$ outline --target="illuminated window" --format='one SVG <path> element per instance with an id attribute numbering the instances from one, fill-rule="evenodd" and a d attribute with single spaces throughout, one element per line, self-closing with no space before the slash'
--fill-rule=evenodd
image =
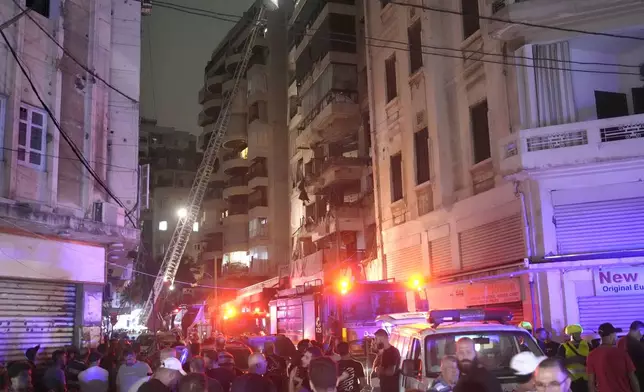
<path id="1" fill-rule="evenodd" d="M 168 226 L 168 222 L 166 221 L 160 221 L 159 224 L 159 230 L 162 231 L 167 231 Z"/>
<path id="2" fill-rule="evenodd" d="M 193 225 L 193 232 L 198 232 L 199 230 L 199 222 L 194 222 Z"/>

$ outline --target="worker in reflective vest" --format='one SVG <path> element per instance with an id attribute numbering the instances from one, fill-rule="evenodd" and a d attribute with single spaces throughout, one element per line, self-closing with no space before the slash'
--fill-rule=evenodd
<path id="1" fill-rule="evenodd" d="M 570 325 L 565 328 L 565 334 L 569 336 L 570 340 L 561 345 L 558 352 L 558 356 L 562 358 L 567 368 L 571 375 L 572 381 L 571 388 L 572 392 L 584 392 L 588 391 L 588 376 L 586 372 L 586 360 L 591 349 L 590 344 L 581 338 L 583 328 L 579 325 Z"/>

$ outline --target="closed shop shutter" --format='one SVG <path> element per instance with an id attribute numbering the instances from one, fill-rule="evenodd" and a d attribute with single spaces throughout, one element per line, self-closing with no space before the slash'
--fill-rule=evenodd
<path id="1" fill-rule="evenodd" d="M 401 249 L 387 254 L 387 278 L 394 278 L 398 281 L 405 281 L 414 274 L 418 273 L 422 273 L 422 257 L 421 244 Z"/>
<path id="2" fill-rule="evenodd" d="M 598 296 L 578 298 L 579 313 L 581 325 L 586 332 L 596 331 L 601 323 L 610 322 L 617 328 L 621 328 L 626 332 L 629 328 L 632 321 L 644 319 L 644 297 L 635 295 L 633 296 L 608 296 L 604 297 Z"/>
<path id="3" fill-rule="evenodd" d="M 471 270 L 502 265 L 512 262 L 516 262 L 526 257 L 525 243 L 524 238 L 522 220 L 520 214 L 516 214 L 490 223 L 467 230 L 459 233 L 459 244 L 462 270 Z"/>
<path id="4" fill-rule="evenodd" d="M 503 303 L 487 306 L 487 308 L 500 309 L 506 309 L 511 311 L 513 316 L 511 323 L 515 325 L 521 323 L 519 322 L 524 321 L 523 306 L 523 302 L 512 302 L 510 303 Z M 480 306 L 469 306 L 469 308 L 476 308 L 478 309 L 483 307 L 479 305 Z"/>
<path id="5" fill-rule="evenodd" d="M 39 355 L 46 355 L 48 359 L 53 351 L 72 345 L 73 341 L 76 310 L 76 289 L 74 284 L 12 280 L 0 278 L 0 362 L 24 359 L 26 349 L 41 344 Z"/>
<path id="6" fill-rule="evenodd" d="M 432 276 L 436 277 L 449 274 L 455 270 L 452 260 L 451 253 L 451 246 L 450 237 L 446 236 L 429 242 L 430 262 L 430 270 Z"/>
<path id="7" fill-rule="evenodd" d="M 641 249 L 644 244 L 644 197 L 575 204 L 559 205 L 554 207 L 555 222 L 559 254 L 568 254 L 618 250 Z"/>
<path id="8" fill-rule="evenodd" d="M 292 298 L 288 299 L 277 299 L 277 334 L 283 334 L 294 342 L 301 340 L 303 336 L 303 304 L 301 298 Z"/>

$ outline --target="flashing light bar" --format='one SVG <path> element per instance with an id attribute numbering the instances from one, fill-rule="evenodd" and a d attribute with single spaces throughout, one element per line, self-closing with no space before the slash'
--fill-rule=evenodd
<path id="1" fill-rule="evenodd" d="M 512 319 L 513 315 L 511 311 L 506 309 L 454 309 L 452 310 L 434 310 L 429 312 L 429 322 L 436 325 L 449 322 L 498 322 L 502 324 L 509 323 Z"/>

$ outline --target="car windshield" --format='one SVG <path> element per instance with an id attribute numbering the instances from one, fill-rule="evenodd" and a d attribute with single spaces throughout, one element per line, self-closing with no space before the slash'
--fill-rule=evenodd
<path id="1" fill-rule="evenodd" d="M 523 351 L 529 351 L 539 356 L 543 355 L 535 342 L 527 332 L 517 331 L 470 331 L 457 333 L 438 333 L 425 338 L 426 354 L 426 372 L 428 377 L 435 377 L 439 375 L 441 359 L 446 355 L 456 355 L 456 342 L 462 338 L 473 338 L 479 360 L 484 367 L 497 377 L 510 377 L 514 375 L 510 367 L 510 361 L 513 356 Z"/>

